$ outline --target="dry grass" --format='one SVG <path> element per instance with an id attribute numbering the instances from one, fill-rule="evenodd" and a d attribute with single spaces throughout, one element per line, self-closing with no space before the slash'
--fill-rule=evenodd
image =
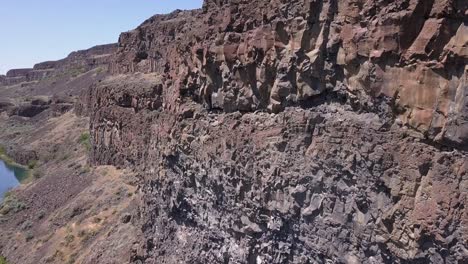
<path id="1" fill-rule="evenodd" d="M 43 225 L 46 229 L 49 222 L 53 222 L 57 219 L 63 219 L 72 211 L 77 207 L 85 209 L 79 215 L 75 217 L 71 223 L 51 233 L 47 233 L 38 239 L 39 243 L 36 246 L 36 250 L 45 250 L 50 253 L 47 258 L 48 263 L 78 263 L 92 253 L 98 243 L 108 239 L 107 234 L 110 230 L 118 224 L 122 215 L 129 207 L 132 200 L 136 198 L 133 194 L 137 191 L 135 186 L 127 181 L 132 177 L 130 173 L 125 171 L 119 170 L 111 166 L 102 166 L 94 169 L 94 173 L 97 178 L 93 185 L 83 191 L 66 206 L 56 211 Z"/>

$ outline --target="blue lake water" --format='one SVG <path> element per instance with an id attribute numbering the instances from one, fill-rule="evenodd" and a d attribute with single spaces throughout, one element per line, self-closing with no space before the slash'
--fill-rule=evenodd
<path id="1" fill-rule="evenodd" d="M 23 168 L 6 164 L 4 161 L 0 160 L 0 201 L 2 200 L 5 193 L 12 188 L 13 188 L 19 185 L 21 181 L 25 179 L 27 176 L 27 172 L 28 171 Z"/>

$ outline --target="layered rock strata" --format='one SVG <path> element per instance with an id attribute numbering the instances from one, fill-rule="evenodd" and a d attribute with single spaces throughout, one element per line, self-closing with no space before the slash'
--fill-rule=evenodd
<path id="1" fill-rule="evenodd" d="M 465 1 L 418 1 L 414 0 L 384 1 L 278 1 L 258 1 L 251 3 L 240 1 L 205 1 L 203 10 L 175 12 L 169 15 L 152 17 L 135 30 L 120 35 L 119 50 L 111 68 L 114 73 L 153 72 L 164 74 L 167 89 L 173 89 L 175 94 L 195 94 L 199 102 L 211 109 L 221 109 L 227 112 L 240 111 L 248 112 L 266 108 L 276 113 L 288 106 L 306 105 L 312 99 L 328 93 L 342 93 L 355 103 L 360 104 L 359 109 L 372 110 L 379 100 L 388 100 L 393 104 L 399 121 L 416 129 L 436 142 L 458 146 L 468 144 L 465 89 L 467 85 L 466 63 L 468 59 L 466 10 L 468 5 Z"/>
<path id="2" fill-rule="evenodd" d="M 83 108 L 89 113 L 92 142 L 91 161 L 95 164 L 108 164 L 133 168 L 139 172 L 144 199 L 142 228 L 147 241 L 134 252 L 133 260 L 139 263 L 468 263 L 467 224 L 468 135 L 467 84 L 467 2 L 458 0 L 338 1 L 274 1 L 206 0 L 202 9 L 152 17 L 135 30 L 121 34 L 118 50 L 109 68 L 115 76 L 94 85 L 83 95 Z"/>
<path id="3" fill-rule="evenodd" d="M 26 82 L 31 82 L 38 81 L 63 75 L 77 75 L 91 70 L 98 67 L 103 66 L 107 67 L 111 60 L 112 55 L 118 49 L 116 44 L 99 45 L 86 50 L 84 50 L 73 52 L 66 58 L 58 61 L 49 61 L 36 64 L 33 68 L 21 69 L 13 69 L 7 72 L 7 75 L 0 75 L 0 86 L 8 86 Z"/>

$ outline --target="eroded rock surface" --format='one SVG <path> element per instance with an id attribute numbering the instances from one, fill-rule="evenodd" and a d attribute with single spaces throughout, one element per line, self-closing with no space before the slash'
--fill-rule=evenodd
<path id="1" fill-rule="evenodd" d="M 313 98 L 328 93 L 342 93 L 361 104 L 360 108 L 374 108 L 377 101 L 385 97 L 394 103 L 398 117 L 402 122 L 418 130 L 437 142 L 459 146 L 468 144 L 468 131 L 466 114 L 466 63 L 468 59 L 466 10 L 468 5 L 465 1 L 424 1 L 420 0 L 380 1 L 313 1 L 309 0 L 295 1 L 212 1 L 206 0 L 202 10 L 177 12 L 149 19 L 136 30 L 124 33 L 120 37 L 119 50 L 111 68 L 114 73 L 155 72 L 162 73 L 167 80 L 166 88 L 182 95 L 195 94 L 198 100 L 212 109 L 221 109 L 227 112 L 239 111 L 250 111 L 267 108 L 273 112 L 279 112 L 287 106 L 306 104 Z"/>
<path id="2" fill-rule="evenodd" d="M 117 44 L 108 44 L 94 47 L 86 50 L 82 50 L 73 52 L 66 58 L 56 61 L 49 61 L 36 64 L 33 68 L 19 69 L 13 69 L 8 71 L 6 75 L 0 75 L 0 86 L 7 86 L 16 85 L 21 83 L 36 82 L 46 79 L 57 78 L 66 75 L 72 75 L 76 76 L 102 66 L 106 68 L 117 48 Z"/>
<path id="3" fill-rule="evenodd" d="M 85 263 L 109 262 L 162 263 L 468 263 L 468 183 L 467 10 L 468 2 L 461 0 L 321 0 L 205 0 L 202 9 L 154 16 L 134 30 L 121 34 L 115 55 L 104 47 L 70 55 L 73 63 L 47 62 L 36 65 L 34 69 L 15 70 L 0 78 L 1 83 L 23 84 L 1 88 L 0 115 L 13 124 L 16 118 L 28 123 L 62 112 L 53 105 L 70 110 L 71 103 L 51 99 L 23 101 L 13 100 L 16 93 L 26 96 L 61 93 L 68 96 L 83 92 L 74 113 L 89 116 L 91 141 L 89 162 L 95 166 L 110 165 L 133 170 L 138 176 L 138 196 L 121 199 L 125 194 L 113 195 L 126 175 L 119 170 L 119 181 L 113 176 L 112 184 L 106 184 L 104 178 L 91 178 L 100 184 L 88 189 L 73 173 L 64 178 L 60 169 L 31 188 L 72 186 L 80 199 L 28 200 L 31 204 L 64 205 L 58 216 L 80 204 L 93 205 L 82 224 L 93 228 L 94 214 L 115 198 L 126 209 L 105 215 L 115 222 L 102 222 L 105 232 L 78 254 L 61 258 L 43 251 L 19 255 L 17 245 L 7 242 L 1 247 L 8 257 L 28 263 L 50 260 L 59 264 L 71 259 Z M 62 243 L 62 232 L 75 233 L 63 219 L 56 238 L 41 245 L 48 250 L 60 245 L 75 250 L 73 241 L 69 246 Z M 0 232 L 6 242 L 15 229 L 17 218 L 12 216 L 4 222 L 10 233 Z M 47 75 L 35 76 L 57 70 L 68 72 L 64 78 L 47 82 Z M 37 212 L 28 209 L 19 216 L 28 219 Z M 108 63 L 110 76 L 97 70 Z M 83 72 L 69 71 L 86 66 Z M 43 230 L 34 226 L 35 235 Z M 36 85 L 27 82 L 40 78 Z M 131 191 L 137 193 L 132 180 Z"/>
<path id="4" fill-rule="evenodd" d="M 467 148 L 468 144 L 467 109 L 467 2 L 434 0 L 364 1 L 298 1 L 222 1 L 206 0 L 202 9 L 155 16 L 136 29 L 121 35 L 117 53 L 109 68 L 115 76 L 93 86 L 82 98 L 92 121 L 90 126 L 93 143 L 92 163 L 132 167 L 139 172 L 144 199 L 142 230 L 147 241 L 134 252 L 133 261 L 140 263 L 468 263 L 467 224 Z"/>

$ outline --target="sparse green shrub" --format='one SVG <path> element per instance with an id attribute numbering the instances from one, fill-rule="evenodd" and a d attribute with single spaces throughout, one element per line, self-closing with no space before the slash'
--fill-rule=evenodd
<path id="1" fill-rule="evenodd" d="M 98 233 L 96 230 L 91 230 L 89 231 L 84 233 L 83 237 L 82 235 L 81 243 L 83 244 L 87 242 L 91 239 L 95 237 Z"/>
<path id="2" fill-rule="evenodd" d="M 79 140 L 80 143 L 82 143 L 89 140 L 90 138 L 90 134 L 87 132 L 85 132 L 81 134 Z"/>
<path id="3" fill-rule="evenodd" d="M 87 233 L 86 230 L 80 230 L 79 232 L 78 230 L 78 235 L 77 233 L 78 237 L 82 238 L 82 237 L 86 236 Z"/>
<path id="4" fill-rule="evenodd" d="M 0 145 L 0 155 L 6 155 L 6 148 L 4 146 Z"/>
<path id="5" fill-rule="evenodd" d="M 28 220 L 26 221 L 21 225 L 21 229 L 24 230 L 28 230 L 32 228 L 33 224 L 31 221 Z"/>
<path id="6" fill-rule="evenodd" d="M 0 264 L 8 264 L 8 263 L 7 259 L 3 256 L 0 256 Z"/>
<path id="7" fill-rule="evenodd" d="M 73 78 L 77 77 L 86 71 L 86 69 L 82 67 L 77 67 L 79 68 L 74 68 L 69 71 L 69 73 Z"/>
<path id="8" fill-rule="evenodd" d="M 82 167 L 80 171 L 80 174 L 86 174 L 91 172 L 91 170 L 90 166 L 86 165 L 87 166 Z"/>
<path id="9" fill-rule="evenodd" d="M 14 194 L 10 191 L 7 191 L 4 195 L 4 199 L 6 199 L 12 195 Z"/>
<path id="10" fill-rule="evenodd" d="M 13 164 L 14 163 L 13 159 L 11 159 L 8 155 L 5 147 L 1 145 L 0 146 L 0 157 L 5 163 L 9 163 Z"/>
<path id="11" fill-rule="evenodd" d="M 42 170 L 37 169 L 33 171 L 33 176 L 35 179 L 39 179 L 43 177 L 44 175 L 44 171 Z"/>
<path id="12" fill-rule="evenodd" d="M 78 255 L 77 253 L 73 253 L 69 258 L 67 264 L 71 264 L 75 263 L 78 256 Z"/>
<path id="13" fill-rule="evenodd" d="M 72 234 L 67 234 L 65 237 L 65 245 L 67 246 L 71 244 L 75 239 L 75 236 Z"/>
<path id="14" fill-rule="evenodd" d="M 19 200 L 16 196 L 12 194 L 8 194 L 8 196 L 4 199 L 2 204 L 0 206 L 0 214 L 2 215 L 6 215 L 10 213 L 17 213 L 27 208 L 25 204 Z"/>
<path id="15" fill-rule="evenodd" d="M 26 242 L 27 242 L 31 241 L 34 237 L 34 235 L 30 232 L 28 231 L 25 236 Z"/>
<path id="16" fill-rule="evenodd" d="M 86 150 L 89 151 L 91 150 L 91 146 L 90 135 L 88 132 L 85 132 L 80 135 L 78 142 L 85 147 Z"/>
<path id="17" fill-rule="evenodd" d="M 62 261 L 66 258 L 65 257 L 64 253 L 60 250 L 56 250 L 54 254 L 51 256 L 45 259 L 46 263 L 51 263 L 55 261 Z"/>
<path id="18" fill-rule="evenodd" d="M 37 218 L 39 220 L 43 219 L 46 215 L 46 212 L 43 210 L 41 210 L 38 215 Z"/>
<path id="19" fill-rule="evenodd" d="M 116 190 L 115 195 L 119 197 L 123 197 L 128 195 L 128 191 L 129 191 L 128 189 L 122 186 L 121 188 L 120 186 L 118 190 Z"/>
<path id="20" fill-rule="evenodd" d="M 97 73 L 99 74 L 105 71 L 106 70 L 102 67 L 98 67 L 96 70 Z"/>
<path id="21" fill-rule="evenodd" d="M 31 171 L 32 170 L 38 165 L 38 161 L 36 160 L 30 160 L 28 163 L 28 167 Z"/>

